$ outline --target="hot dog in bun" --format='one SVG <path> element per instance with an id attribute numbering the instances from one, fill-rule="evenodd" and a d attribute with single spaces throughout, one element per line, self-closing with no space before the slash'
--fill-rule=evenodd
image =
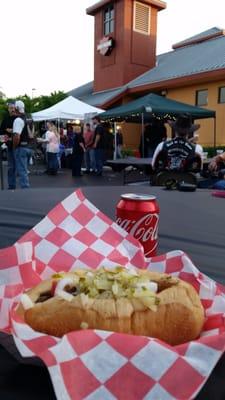
<path id="1" fill-rule="evenodd" d="M 190 284 L 166 274 L 151 272 L 147 270 L 128 269 L 120 266 L 111 269 L 103 267 L 97 270 L 78 269 L 73 272 L 54 274 L 51 279 L 42 282 L 22 295 L 20 304 L 17 312 L 24 317 L 25 322 L 37 331 L 60 337 L 69 332 L 82 329 L 98 329 L 130 334 L 149 336 L 160 339 L 172 345 L 180 344 L 198 338 L 204 322 L 204 310 L 197 292 Z"/>

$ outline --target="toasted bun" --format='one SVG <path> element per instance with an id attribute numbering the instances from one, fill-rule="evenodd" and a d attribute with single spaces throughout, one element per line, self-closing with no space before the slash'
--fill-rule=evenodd
<path id="1" fill-rule="evenodd" d="M 177 345 L 197 338 L 201 332 L 204 321 L 204 311 L 199 296 L 193 287 L 189 284 L 179 279 L 170 277 L 169 275 L 146 271 L 141 271 L 137 270 L 138 275 L 147 275 L 150 280 L 158 283 L 158 291 L 156 295 L 157 301 L 157 305 L 154 310 L 147 307 L 138 298 L 128 298 L 124 297 L 103 299 L 99 298 L 92 298 L 83 294 L 79 294 L 73 297 L 72 301 L 68 301 L 58 296 L 53 297 L 43 302 L 36 303 L 37 299 L 43 294 L 51 290 L 53 279 L 44 281 L 37 286 L 26 293 L 35 304 L 32 308 L 24 310 L 22 305 L 19 306 L 18 311 L 24 318 L 25 322 L 31 326 L 34 330 L 55 336 L 60 337 L 69 332 L 84 328 L 106 330 L 130 334 L 148 336 L 160 339 L 172 345 Z M 72 277 L 73 273 L 65 273 L 63 277 Z"/>

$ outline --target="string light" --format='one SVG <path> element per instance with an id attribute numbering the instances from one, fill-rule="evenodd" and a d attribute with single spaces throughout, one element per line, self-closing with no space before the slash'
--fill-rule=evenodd
<path id="1" fill-rule="evenodd" d="M 129 122 L 136 122 L 138 123 L 140 121 L 133 121 L 138 118 L 139 119 L 141 117 L 142 113 L 133 113 L 130 115 L 124 116 L 120 115 L 115 117 L 111 117 L 104 119 L 102 119 L 106 122 L 112 123 L 113 122 L 124 122 L 122 121 Z M 158 120 L 159 121 L 173 120 L 174 121 L 176 120 L 176 116 L 167 113 L 162 116 L 160 116 L 154 113 L 152 113 L 149 115 L 148 116 L 145 112 L 144 115 L 144 119 L 147 120 L 150 118 L 152 119 L 153 118 Z"/>

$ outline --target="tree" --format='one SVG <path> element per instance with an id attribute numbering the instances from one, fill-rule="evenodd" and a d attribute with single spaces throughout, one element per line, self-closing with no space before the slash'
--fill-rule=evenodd
<path id="1" fill-rule="evenodd" d="M 5 114 L 7 110 L 7 103 L 19 99 L 23 101 L 25 105 L 26 113 L 29 114 L 31 113 L 40 111 L 44 109 L 52 106 L 62 100 L 66 98 L 68 96 L 62 91 L 55 92 L 57 91 L 53 92 L 48 96 L 45 95 L 33 98 L 30 97 L 26 94 L 25 94 L 21 96 L 17 96 L 16 99 L 9 98 L 5 99 L 0 97 L 0 121 L 1 121 Z"/>
<path id="2" fill-rule="evenodd" d="M 1 98 L 0 99 L 0 123 L 1 121 L 4 117 L 7 111 L 7 109 L 6 100 L 5 100 Z"/>
<path id="3" fill-rule="evenodd" d="M 32 112 L 37 112 L 52 106 L 62 100 L 66 98 L 67 96 L 64 92 L 60 91 L 56 92 L 57 91 L 50 93 L 50 96 L 42 96 L 32 99 Z"/>
<path id="4" fill-rule="evenodd" d="M 4 99 L 5 98 L 5 94 L 0 90 L 0 99 Z"/>

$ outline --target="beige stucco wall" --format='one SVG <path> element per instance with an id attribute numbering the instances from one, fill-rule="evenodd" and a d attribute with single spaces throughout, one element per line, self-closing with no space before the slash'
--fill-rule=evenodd
<path id="1" fill-rule="evenodd" d="M 121 123 L 120 125 L 122 129 L 123 135 L 123 140 L 125 149 L 126 148 L 134 149 L 138 149 L 139 147 L 140 140 L 141 136 L 141 126 L 140 124 L 126 123 Z"/>
<path id="2" fill-rule="evenodd" d="M 141 124 L 122 123 L 118 123 L 118 124 L 121 128 L 123 133 L 124 144 L 123 148 L 129 149 L 138 150 L 142 133 L 142 128 Z M 165 124 L 167 131 L 167 137 L 170 138 L 171 136 L 171 128 L 167 125 L 169 124 Z"/>
<path id="3" fill-rule="evenodd" d="M 221 81 L 202 84 L 183 88 L 173 89 L 168 90 L 167 97 L 173 100 L 179 101 L 193 105 L 195 105 L 195 96 L 197 90 L 201 90 L 208 89 L 208 106 L 203 108 L 210 109 L 216 111 L 216 146 L 225 145 L 225 103 L 221 104 L 218 103 L 218 95 L 219 87 L 225 87 L 225 80 Z M 198 121 L 202 127 L 198 130 L 199 138 L 199 143 L 205 146 L 212 146 L 214 143 L 214 118 L 204 119 Z"/>

